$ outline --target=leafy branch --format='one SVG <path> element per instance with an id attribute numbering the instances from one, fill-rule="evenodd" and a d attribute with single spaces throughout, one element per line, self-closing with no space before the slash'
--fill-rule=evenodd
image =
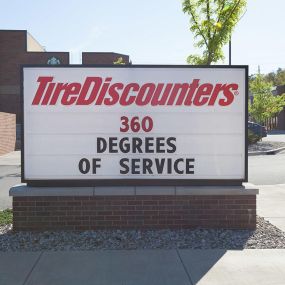
<path id="1" fill-rule="evenodd" d="M 190 55 L 187 59 L 188 63 L 193 64 L 209 64 L 214 63 L 224 58 L 222 47 L 227 43 L 234 28 L 240 19 L 239 17 L 245 9 L 246 5 L 246 0 L 184 0 L 182 5 L 183 9 L 183 12 L 189 14 L 190 18 L 190 29 L 194 34 L 196 40 L 197 37 L 196 47 L 202 49 L 202 55 Z"/>

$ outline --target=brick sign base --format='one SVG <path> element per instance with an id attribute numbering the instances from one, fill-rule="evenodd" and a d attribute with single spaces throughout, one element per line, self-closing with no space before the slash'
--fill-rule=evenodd
<path id="1" fill-rule="evenodd" d="M 93 195 L 78 196 L 80 195 L 68 196 L 60 194 L 62 196 L 54 196 L 55 193 L 48 193 L 53 196 L 47 196 L 39 195 L 39 191 L 43 191 L 48 192 L 48 188 L 43 190 L 35 189 L 24 186 L 19 186 L 29 189 L 25 191 L 18 191 L 17 187 L 11 188 L 10 193 L 13 197 L 14 231 L 41 230 L 74 230 L 119 229 L 133 228 L 146 229 L 177 228 L 176 229 L 201 227 L 207 228 L 255 229 L 256 225 L 256 199 L 257 189 L 252 189 L 249 191 L 244 189 L 242 194 L 221 194 L 226 191 L 214 191 L 219 194 L 211 195 L 207 195 L 204 188 L 200 189 L 200 195 L 192 195 L 193 189 L 188 194 L 160 195 L 96 195 L 93 189 Z M 38 196 L 33 196 L 33 192 L 37 192 Z M 63 189 L 66 194 L 69 189 Z"/>

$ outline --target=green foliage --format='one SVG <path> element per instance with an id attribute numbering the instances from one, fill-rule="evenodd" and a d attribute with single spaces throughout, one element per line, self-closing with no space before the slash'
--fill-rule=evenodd
<path id="1" fill-rule="evenodd" d="M 234 28 L 239 20 L 246 7 L 246 0 L 183 0 L 183 12 L 188 14 L 190 17 L 190 31 L 193 32 L 196 40 L 195 46 L 199 48 L 204 49 L 202 55 L 191 55 L 186 59 L 189 64 L 208 64 L 214 63 L 224 58 L 222 47 L 229 42 L 229 40 Z"/>
<path id="2" fill-rule="evenodd" d="M 118 57 L 120 58 L 116 58 L 118 59 L 112 63 L 115 65 L 125 65 L 125 63 L 122 57 Z"/>
<path id="3" fill-rule="evenodd" d="M 3 225 L 12 224 L 13 216 L 12 210 L 10 209 L 5 209 L 7 210 L 0 211 L 0 226 Z"/>
<path id="4" fill-rule="evenodd" d="M 253 103 L 249 105 L 249 112 L 255 121 L 261 124 L 264 124 L 265 120 L 271 118 L 275 116 L 282 111 L 285 106 L 285 94 L 278 96 L 274 96 L 271 91 L 272 89 L 272 84 L 266 81 L 262 75 L 258 74 L 255 78 L 251 80 L 250 85 L 250 91 L 253 95 Z"/>
<path id="5" fill-rule="evenodd" d="M 281 85 L 285 85 L 285 69 L 277 68 L 279 69 L 275 72 L 271 72 L 266 75 L 264 79 L 268 82 L 273 82 L 271 83 L 275 86 Z"/>
<path id="6" fill-rule="evenodd" d="M 254 133 L 250 130 L 248 130 L 248 144 L 253 144 L 259 141 L 260 139 L 261 141 L 261 136 L 259 136 Z"/>

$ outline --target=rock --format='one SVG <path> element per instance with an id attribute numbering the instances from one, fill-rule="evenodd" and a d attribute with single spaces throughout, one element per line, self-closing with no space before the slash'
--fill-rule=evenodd
<path id="1" fill-rule="evenodd" d="M 285 233 L 280 230 L 262 218 L 257 217 L 257 226 L 256 230 L 239 230 L 217 229 L 204 229 L 200 228 L 196 229 L 174 230 L 103 230 L 79 232 L 62 231 L 38 232 L 12 232 L 12 225 L 4 226 L 0 226 L 0 251 L 33 251 L 50 250 L 54 251 L 61 250 L 83 250 L 106 249 L 155 249 L 153 248 L 166 249 L 186 248 L 193 249 L 237 249 L 250 248 L 255 249 L 278 248 L 285 248 Z"/>

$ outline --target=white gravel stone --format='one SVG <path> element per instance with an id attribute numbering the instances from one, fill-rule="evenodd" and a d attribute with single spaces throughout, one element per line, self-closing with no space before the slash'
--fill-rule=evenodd
<path id="1" fill-rule="evenodd" d="M 0 251 L 36 251 L 49 250 L 53 251 L 70 250 L 118 249 L 166 249 L 181 248 L 204 249 L 235 249 L 250 248 L 255 249 L 278 248 L 285 248 L 285 233 L 280 230 L 262 218 L 257 217 L 257 230 L 237 230 L 215 229 L 204 229 L 168 230 L 102 230 L 78 232 L 62 231 L 28 232 L 21 232 L 13 233 L 11 225 L 0 227 Z"/>

